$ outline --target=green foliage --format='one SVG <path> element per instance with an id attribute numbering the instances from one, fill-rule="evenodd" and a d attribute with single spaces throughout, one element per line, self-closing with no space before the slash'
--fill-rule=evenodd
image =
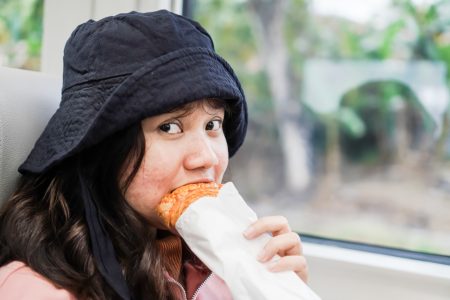
<path id="1" fill-rule="evenodd" d="M 359 116 L 355 111 L 347 107 L 341 107 L 338 112 L 338 119 L 342 127 L 351 137 L 355 138 L 359 138 L 363 136 L 366 132 L 366 127 L 363 120 Z"/>
<path id="2" fill-rule="evenodd" d="M 379 56 L 376 58 L 382 59 L 386 59 L 390 58 L 391 54 L 394 50 L 394 43 L 397 37 L 397 36 L 404 27 L 405 25 L 404 20 L 398 20 L 389 25 L 385 31 L 380 47 L 378 51 Z"/>
<path id="3" fill-rule="evenodd" d="M 411 0 L 392 0 L 389 16 L 385 17 L 382 22 L 378 19 L 361 22 L 347 19 L 343 17 L 315 15 L 311 11 L 313 0 L 290 0 L 285 15 L 284 35 L 289 55 L 289 60 L 294 91 L 297 95 L 301 95 L 304 61 L 310 58 L 320 58 L 332 60 L 350 59 L 375 60 L 399 59 L 404 60 L 424 60 L 444 62 L 450 71 L 450 15 L 445 15 L 443 6 L 448 5 L 448 1 L 437 1 L 420 5 Z M 252 17 L 248 11 L 248 0 L 196 0 L 195 17 L 209 30 L 215 41 L 217 49 L 232 65 L 242 82 L 248 98 L 254 120 L 262 126 L 269 120 L 273 109 L 268 82 L 258 56 L 258 42 L 251 28 Z M 414 118 L 416 123 L 421 125 L 421 133 L 430 134 L 435 125 L 414 94 L 404 85 L 397 82 L 378 82 L 358 89 L 343 98 L 341 107 L 331 118 L 338 122 L 347 143 L 352 139 L 367 143 L 373 143 L 371 153 L 360 157 L 374 157 L 373 149 L 389 140 L 396 130 L 395 115 L 395 106 L 399 98 L 404 99 L 411 110 L 409 117 Z M 308 117 L 315 127 L 326 128 L 327 119 L 309 110 Z M 385 142 L 375 141 L 383 137 Z M 448 80 L 450 80 L 450 72 L 447 72 Z M 443 137 L 442 146 L 447 138 Z M 384 132 L 384 138 L 379 132 Z"/>
<path id="4" fill-rule="evenodd" d="M 31 69 L 39 69 L 41 48 L 42 44 L 43 0 L 0 0 L 0 59 L 2 55 L 4 60 L 10 66 Z"/>

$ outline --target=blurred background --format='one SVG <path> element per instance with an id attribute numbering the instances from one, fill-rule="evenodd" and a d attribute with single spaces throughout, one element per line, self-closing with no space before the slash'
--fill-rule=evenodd
<path id="1" fill-rule="evenodd" d="M 246 200 L 259 215 L 279 214 L 287 216 L 293 229 L 303 234 L 450 256 L 450 108 L 449 104 L 450 30 L 450 1 L 408 0 L 191 0 L 184 2 L 183 12 L 203 24 L 214 39 L 217 52 L 231 64 L 241 81 L 249 104 L 249 130 L 245 144 L 231 162 L 227 178 L 235 183 Z M 43 0 L 0 0 L 0 64 L 6 66 L 42 71 Z"/>

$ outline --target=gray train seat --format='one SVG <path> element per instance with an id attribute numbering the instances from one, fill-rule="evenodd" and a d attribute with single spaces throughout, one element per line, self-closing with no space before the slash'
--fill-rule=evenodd
<path id="1" fill-rule="evenodd" d="M 55 112 L 59 104 L 62 84 L 62 80 L 56 76 L 32 71 L 0 67 L 0 204 L 4 202 L 11 194 L 15 184 L 20 175 L 17 168 L 25 159 L 53 113 Z"/>

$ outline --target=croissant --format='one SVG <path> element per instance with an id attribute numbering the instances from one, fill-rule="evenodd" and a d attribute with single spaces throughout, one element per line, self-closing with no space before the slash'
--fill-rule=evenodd
<path id="1" fill-rule="evenodd" d="M 212 183 L 199 183 L 184 185 L 165 195 L 157 206 L 156 211 L 168 228 L 174 228 L 177 221 L 180 216 L 190 204 L 194 202 L 198 199 L 205 196 L 216 197 L 222 184 Z"/>

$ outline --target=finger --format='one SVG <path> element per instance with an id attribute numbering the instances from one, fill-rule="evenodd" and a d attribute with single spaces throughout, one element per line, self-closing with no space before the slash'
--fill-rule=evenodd
<path id="1" fill-rule="evenodd" d="M 308 280 L 308 267 L 307 262 L 304 256 L 300 256 L 285 256 L 273 261 L 268 264 L 267 268 L 272 272 L 294 271 L 306 284 Z"/>
<path id="2" fill-rule="evenodd" d="M 269 232 L 275 236 L 292 231 L 289 226 L 288 221 L 285 217 L 281 216 L 269 216 L 267 217 L 263 217 L 259 219 L 249 226 L 245 232 L 244 230 L 244 236 L 249 239 L 257 237 L 264 233 Z"/>
<path id="3" fill-rule="evenodd" d="M 281 256 L 296 255 L 302 255 L 302 247 L 299 236 L 295 232 L 290 232 L 271 238 L 267 243 L 259 254 L 257 258 L 259 261 L 264 262 L 268 261 L 277 254 Z"/>

